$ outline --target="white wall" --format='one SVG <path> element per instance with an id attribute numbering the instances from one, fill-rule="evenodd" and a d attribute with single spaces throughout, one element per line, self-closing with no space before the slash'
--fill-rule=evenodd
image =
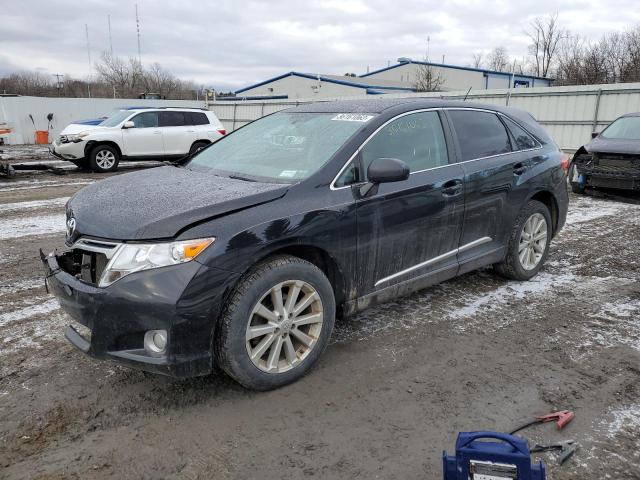
<path id="1" fill-rule="evenodd" d="M 54 117 L 49 135 L 50 142 L 62 129 L 72 121 L 76 120 L 100 117 L 119 107 L 134 106 L 169 106 L 192 107 L 205 107 L 204 103 L 195 101 L 161 100 L 115 99 L 61 98 L 20 96 L 22 97 L 0 97 L 0 124 L 5 123 L 13 130 L 5 139 L 6 144 L 29 144 L 35 141 L 35 130 L 47 130 L 47 113 L 53 113 Z M 33 116 L 35 123 L 35 128 L 29 117 L 29 113 Z"/>
<path id="2" fill-rule="evenodd" d="M 293 75 L 288 76 L 236 94 L 239 97 L 266 96 L 281 95 L 288 95 L 288 99 L 309 98 L 316 98 L 321 99 L 364 94 L 365 90 L 360 88 L 328 82 L 321 81 Z M 316 92 L 312 87 L 320 86 Z"/>

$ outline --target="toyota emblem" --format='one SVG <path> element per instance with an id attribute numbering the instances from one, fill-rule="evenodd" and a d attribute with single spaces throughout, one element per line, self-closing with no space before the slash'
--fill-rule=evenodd
<path id="1" fill-rule="evenodd" d="M 76 225 L 76 221 L 74 217 L 71 217 L 67 220 L 66 225 L 66 230 L 67 238 L 71 238 L 75 232 Z"/>

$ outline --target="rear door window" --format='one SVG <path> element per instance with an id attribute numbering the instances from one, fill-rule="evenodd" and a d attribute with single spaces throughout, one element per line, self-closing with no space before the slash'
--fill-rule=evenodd
<path id="1" fill-rule="evenodd" d="M 159 121 L 159 127 L 185 126 L 185 117 L 184 112 L 167 111 L 163 111 L 158 113 Z"/>
<path id="2" fill-rule="evenodd" d="M 207 125 L 210 123 L 208 118 L 206 114 L 201 112 L 186 112 L 184 113 L 188 120 L 188 124 L 193 125 Z"/>
<path id="3" fill-rule="evenodd" d="M 450 110 L 449 113 L 457 137 L 461 152 L 461 160 L 464 161 L 511 152 L 512 150 L 510 139 L 505 127 L 496 114 L 485 112 L 466 110 Z"/>
<path id="4" fill-rule="evenodd" d="M 372 161 L 378 158 L 395 158 L 403 161 L 409 166 L 411 173 L 449 164 L 446 143 L 442 126 L 438 112 L 432 111 L 415 113 L 403 116 L 394 120 L 381 129 L 361 150 L 362 161 L 365 173 Z"/>
<path id="5" fill-rule="evenodd" d="M 539 146 L 538 142 L 528 133 L 521 127 L 516 123 L 508 118 L 503 116 L 502 118 L 508 128 L 511 132 L 515 141 L 515 146 L 514 150 L 524 150 L 536 148 Z"/>

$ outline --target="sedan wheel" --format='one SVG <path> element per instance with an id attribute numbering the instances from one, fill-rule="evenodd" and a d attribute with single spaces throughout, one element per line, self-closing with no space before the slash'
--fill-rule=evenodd
<path id="1" fill-rule="evenodd" d="M 283 373 L 299 365 L 311 352 L 316 345 L 322 329 L 323 321 L 323 309 L 319 294 L 309 283 L 297 280 L 293 280 L 277 284 L 264 294 L 252 310 L 246 330 L 246 347 L 250 358 L 254 365 L 264 372 L 275 373 Z"/>
<path id="2" fill-rule="evenodd" d="M 547 244 L 548 230 L 546 220 L 543 215 L 539 213 L 535 213 L 529 217 L 525 223 L 521 233 L 520 238 L 518 253 L 520 263 L 525 270 L 532 270 L 536 268 L 543 256 L 545 252 Z"/>

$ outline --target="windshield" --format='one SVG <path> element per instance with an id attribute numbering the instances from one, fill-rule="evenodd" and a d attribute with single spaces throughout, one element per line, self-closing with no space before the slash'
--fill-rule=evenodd
<path id="1" fill-rule="evenodd" d="M 259 180 L 274 181 L 280 183 L 293 183 L 308 177 L 324 165 L 345 141 L 374 116 L 365 114 L 307 113 L 282 112 L 265 117 L 250 124 L 213 144 L 195 156 L 186 168 L 203 167 L 224 175 Z"/>
<path id="2" fill-rule="evenodd" d="M 640 140 L 640 116 L 633 116 L 631 117 L 626 117 L 620 118 L 615 121 L 601 133 L 600 137 L 611 139 Z"/>
<path id="3" fill-rule="evenodd" d="M 120 111 L 114 114 L 100 124 L 100 126 L 107 127 L 115 127 L 123 121 L 134 112 L 126 110 L 124 111 Z"/>

